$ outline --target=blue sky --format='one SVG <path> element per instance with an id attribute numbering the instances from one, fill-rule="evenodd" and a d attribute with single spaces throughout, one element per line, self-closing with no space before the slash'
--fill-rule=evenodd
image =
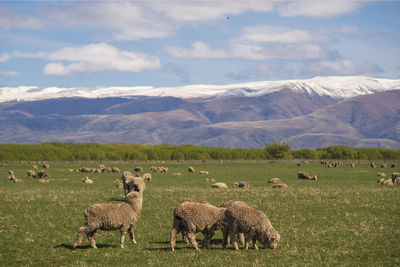
<path id="1" fill-rule="evenodd" d="M 400 78 L 400 1 L 394 1 L 243 1 L 171 1 L 167 0 L 149 1 L 0 1 L 0 87 L 29 85 L 43 87 L 55 86 L 60 87 L 131 86 L 143 85 L 160 86 L 175 86 L 189 84 L 226 84 L 252 81 L 312 78 L 316 76 L 357 75 L 396 79 Z"/>

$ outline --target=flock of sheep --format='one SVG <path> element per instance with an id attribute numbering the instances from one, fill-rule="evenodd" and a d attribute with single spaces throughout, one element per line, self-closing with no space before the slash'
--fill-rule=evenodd
<path id="1" fill-rule="evenodd" d="M 170 231 L 170 250 L 175 251 L 176 237 L 180 232 L 184 241 L 193 245 L 195 249 L 199 249 L 196 239 L 196 233 L 201 232 L 204 236 L 202 247 L 208 249 L 210 245 L 210 241 L 216 231 L 221 230 L 223 234 L 222 246 L 232 243 L 235 249 L 239 250 L 238 238 L 247 250 L 251 240 L 254 248 L 258 250 L 257 241 L 271 249 L 275 249 L 280 240 L 280 235 L 272 225 L 267 216 L 261 211 L 253 208 L 243 201 L 236 201 L 232 200 L 222 203 L 218 208 L 206 201 L 193 198 L 185 198 L 173 211 L 173 225 Z M 88 207 L 84 212 L 85 224 L 79 228 L 77 237 L 73 249 L 80 245 L 85 234 L 93 248 L 97 248 L 94 234 L 99 230 L 119 230 L 121 234 L 119 247 L 124 248 L 125 234 L 129 233 L 132 243 L 136 244 L 134 229 L 136 223 L 140 217 L 143 203 L 143 194 L 146 188 L 146 182 L 152 179 L 151 173 L 139 174 L 143 171 L 143 167 L 135 167 L 136 175 L 128 171 L 123 171 L 122 182 L 118 179 L 113 182 L 117 188 L 122 188 L 124 193 L 124 202 L 117 204 L 95 204 Z M 386 173 L 378 173 L 378 182 L 383 185 L 400 184 L 400 173 L 392 172 L 392 179 L 385 180 Z M 81 167 L 77 171 L 86 173 L 93 172 L 121 172 L 117 167 L 108 168 L 101 164 L 96 168 Z M 42 179 L 50 177 L 49 172 L 42 170 L 37 172 L 29 169 L 28 176 L 33 178 L 38 177 Z M 279 178 L 271 178 L 267 182 L 273 184 L 272 188 L 288 188 L 287 184 L 283 184 Z M 298 171 L 298 179 L 317 180 L 317 176 L 303 171 Z M 24 180 L 16 178 L 14 172 L 10 169 L 8 179 L 18 183 Z M 244 181 L 234 183 L 234 187 L 250 188 L 250 184 Z M 151 172 L 167 172 L 169 168 L 163 167 L 151 167 Z M 226 183 L 214 183 L 211 187 L 220 188 L 227 188 Z M 339 162 L 331 164 L 321 160 L 321 164 L 338 168 Z M 94 183 L 88 176 L 82 179 L 82 183 Z M 194 167 L 188 167 L 188 173 L 195 173 Z M 206 178 L 206 181 L 216 182 L 214 178 Z M 208 171 L 200 171 L 199 174 L 208 174 Z M 49 168 L 49 164 L 44 164 L 42 168 Z M 375 164 L 371 163 L 371 167 L 375 169 Z M 34 164 L 32 169 L 39 169 Z M 351 163 L 351 168 L 355 167 L 354 163 Z M 386 164 L 380 167 L 385 168 Z"/>

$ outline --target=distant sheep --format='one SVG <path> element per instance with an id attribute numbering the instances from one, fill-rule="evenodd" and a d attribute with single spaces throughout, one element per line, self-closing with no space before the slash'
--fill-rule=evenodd
<path id="1" fill-rule="evenodd" d="M 272 185 L 272 188 L 281 188 L 285 189 L 289 187 L 288 186 L 287 184 L 276 184 Z"/>
<path id="2" fill-rule="evenodd" d="M 375 168 L 376 167 L 374 163 L 372 161 L 370 164 L 371 168 Z"/>
<path id="3" fill-rule="evenodd" d="M 266 247 L 271 249 L 275 249 L 277 245 L 280 240 L 280 235 L 275 229 L 270 222 L 267 216 L 261 211 L 250 207 L 246 204 L 247 205 L 237 205 L 233 207 L 228 207 L 225 214 L 226 216 L 226 220 L 228 223 L 228 232 L 235 248 L 237 251 L 239 249 L 238 244 L 235 238 L 236 234 L 240 232 L 245 233 L 245 248 L 248 249 L 249 245 L 249 241 L 252 240 L 254 249 L 258 249 L 256 242 L 258 241 Z"/>
<path id="4" fill-rule="evenodd" d="M 173 175 L 176 176 L 180 176 L 182 174 L 179 172 L 174 172 Z"/>
<path id="5" fill-rule="evenodd" d="M 115 179 L 117 180 L 114 180 L 114 186 L 117 188 L 123 188 L 123 184 L 119 179 Z"/>
<path id="6" fill-rule="evenodd" d="M 377 183 L 381 183 L 385 181 L 385 179 L 383 178 L 378 178 Z"/>
<path id="7" fill-rule="evenodd" d="M 47 163 L 45 163 L 41 166 L 46 169 L 46 168 L 50 168 L 50 165 Z"/>
<path id="8" fill-rule="evenodd" d="M 206 175 L 210 174 L 208 173 L 210 172 L 206 171 L 202 170 L 204 171 L 199 171 L 199 174 Z"/>
<path id="9" fill-rule="evenodd" d="M 381 163 L 380 168 L 386 168 L 387 165 L 386 164 L 382 164 Z"/>
<path id="10" fill-rule="evenodd" d="M 140 216 L 143 201 L 142 196 L 139 192 L 132 192 L 125 196 L 125 202 L 118 204 L 95 204 L 87 208 L 84 213 L 86 221 L 85 225 L 79 228 L 78 235 L 74 244 L 73 247 L 74 248 L 81 244 L 84 234 L 86 234 L 90 243 L 93 248 L 97 248 L 94 236 L 97 230 L 120 230 L 121 234 L 120 241 L 120 247 L 124 248 L 125 235 L 128 231 L 133 244 L 137 244 L 134 234 L 134 227 Z"/>
<path id="11" fill-rule="evenodd" d="M 353 163 L 351 163 L 350 166 L 351 168 L 355 168 L 355 164 Z"/>
<path id="12" fill-rule="evenodd" d="M 215 183 L 210 187 L 215 188 L 221 188 L 225 189 L 229 187 L 224 183 Z"/>
<path id="13" fill-rule="evenodd" d="M 41 170 L 37 172 L 37 176 L 40 178 L 50 178 L 50 176 L 48 172 L 43 170 Z"/>
<path id="14" fill-rule="evenodd" d="M 234 185 L 235 188 L 248 188 L 250 187 L 250 183 L 245 181 L 240 181 L 242 182 L 235 182 Z"/>
<path id="15" fill-rule="evenodd" d="M 272 178 L 268 180 L 268 183 L 281 183 L 281 180 L 278 178 Z"/>
<path id="16" fill-rule="evenodd" d="M 381 182 L 381 185 L 393 185 L 393 181 L 390 179 L 386 180 L 385 180 Z"/>
<path id="17" fill-rule="evenodd" d="M 32 165 L 32 169 L 38 169 L 37 165 Z"/>
<path id="18" fill-rule="evenodd" d="M 143 170 L 143 168 L 141 167 L 135 167 L 134 170 L 136 172 L 142 172 Z"/>
<path id="19" fill-rule="evenodd" d="M 216 179 L 212 178 L 206 178 L 205 181 L 208 182 L 216 182 Z"/>
<path id="20" fill-rule="evenodd" d="M 37 176 L 36 172 L 32 170 L 28 170 L 28 174 L 27 172 L 28 177 L 36 178 Z"/>
<path id="21" fill-rule="evenodd" d="M 391 168 L 395 168 L 396 166 L 397 165 L 393 163 L 392 165 L 391 163 Z"/>
<path id="22" fill-rule="evenodd" d="M 47 179 L 39 179 L 38 182 L 41 183 L 49 183 L 49 180 Z"/>
<path id="23" fill-rule="evenodd" d="M 198 250 L 198 245 L 195 238 L 196 232 L 200 232 L 204 233 L 203 248 L 209 248 L 210 240 L 213 235 L 215 230 L 224 228 L 225 222 L 225 208 L 219 208 L 207 203 L 184 201 L 175 208 L 174 213 L 173 225 L 170 231 L 170 242 L 171 250 L 174 251 L 176 239 L 176 235 L 180 232 L 184 231 L 186 234 L 191 244 Z"/>
<path id="24" fill-rule="evenodd" d="M 377 176 L 380 177 L 386 177 L 386 174 L 384 173 L 377 173 Z"/>
<path id="25" fill-rule="evenodd" d="M 112 167 L 112 172 L 115 173 L 120 173 L 120 169 L 117 167 Z"/>
<path id="26" fill-rule="evenodd" d="M 143 177 L 144 181 L 149 181 L 149 183 L 152 179 L 152 177 L 151 173 L 144 173 L 142 177 Z"/>
<path id="27" fill-rule="evenodd" d="M 302 172 L 298 172 L 298 179 L 316 180 L 317 180 L 317 176 L 316 175 L 312 176 L 307 173 L 308 172 L 300 171 Z"/>
<path id="28" fill-rule="evenodd" d="M 92 180 L 87 176 L 85 177 L 81 180 L 82 183 L 89 184 L 93 184 L 93 180 Z"/>
<path id="29" fill-rule="evenodd" d="M 16 178 L 15 175 L 14 171 L 13 170 L 9 170 L 8 175 L 8 180 L 14 180 Z"/>
<path id="30" fill-rule="evenodd" d="M 193 167 L 189 166 L 188 168 L 188 172 L 191 173 L 195 173 L 195 169 Z"/>
<path id="31" fill-rule="evenodd" d="M 168 171 L 168 167 L 157 166 L 159 167 L 152 166 L 151 168 L 151 172 L 153 172 L 164 173 Z"/>
<path id="32" fill-rule="evenodd" d="M 398 172 L 393 172 L 392 175 L 392 180 L 394 183 L 395 179 L 400 178 L 400 173 Z"/>

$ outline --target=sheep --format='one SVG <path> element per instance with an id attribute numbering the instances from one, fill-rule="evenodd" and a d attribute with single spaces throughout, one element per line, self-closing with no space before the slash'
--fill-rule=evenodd
<path id="1" fill-rule="evenodd" d="M 400 177 L 397 177 L 393 180 L 391 181 L 394 183 L 400 185 Z"/>
<path id="2" fill-rule="evenodd" d="M 191 166 L 188 167 L 188 172 L 191 173 L 195 173 L 195 169 Z"/>
<path id="3" fill-rule="evenodd" d="M 278 178 L 272 178 L 268 180 L 268 183 L 281 183 L 281 180 Z"/>
<path id="4" fill-rule="evenodd" d="M 198 171 L 200 172 L 198 173 L 203 175 L 204 174 L 208 175 L 209 173 L 210 172 L 206 171 L 202 170 L 204 171 Z"/>
<path id="5" fill-rule="evenodd" d="M 49 183 L 49 180 L 45 179 L 39 179 L 38 182 L 41 183 Z"/>
<path id="6" fill-rule="evenodd" d="M 36 178 L 37 176 L 36 172 L 32 170 L 28 170 L 28 173 L 27 174 L 29 177 Z"/>
<path id="7" fill-rule="evenodd" d="M 82 183 L 89 184 L 93 184 L 93 180 L 92 180 L 87 176 L 81 180 Z"/>
<path id="8" fill-rule="evenodd" d="M 301 171 L 299 172 L 298 173 L 298 179 L 304 179 L 313 180 L 317 180 L 317 176 L 316 175 L 312 176 L 307 173 L 308 172 Z"/>
<path id="9" fill-rule="evenodd" d="M 112 172 L 115 173 L 120 173 L 120 169 L 117 167 L 112 167 Z"/>
<path id="10" fill-rule="evenodd" d="M 381 163 L 380 168 L 386 168 L 387 165 L 386 164 L 382 164 Z"/>
<path id="11" fill-rule="evenodd" d="M 50 165 L 48 163 L 44 163 L 42 166 L 44 169 L 49 168 L 50 168 Z"/>
<path id="12" fill-rule="evenodd" d="M 374 163 L 372 161 L 370 164 L 371 168 L 375 168 L 376 167 Z"/>
<path id="13" fill-rule="evenodd" d="M 385 179 L 383 178 L 378 178 L 377 183 L 381 183 L 385 181 Z"/>
<path id="14" fill-rule="evenodd" d="M 229 200 L 221 204 L 220 207 L 229 208 L 227 207 L 231 208 L 237 205 L 247 205 L 248 207 L 247 203 L 240 201 Z M 227 244 L 230 244 L 230 237 L 228 234 L 228 228 L 226 224 L 223 230 L 222 228 L 223 235 L 223 239 L 222 244 L 224 248 Z M 240 232 L 238 232 L 237 235 L 237 239 L 238 239 L 240 244 L 243 245 L 245 244 L 245 240 L 244 233 Z"/>
<path id="15" fill-rule="evenodd" d="M 235 182 L 234 185 L 235 188 L 239 188 L 243 187 L 244 188 L 248 188 L 250 187 L 250 183 L 249 183 L 245 181 L 240 181 L 242 182 Z"/>
<path id="16" fill-rule="evenodd" d="M 13 170 L 9 170 L 8 180 L 14 180 L 16 178 Z"/>
<path id="17" fill-rule="evenodd" d="M 24 183 L 24 180 L 23 179 L 19 179 L 14 177 L 15 178 L 11 180 L 15 182 L 13 183 Z"/>
<path id="18" fill-rule="evenodd" d="M 350 166 L 351 168 L 355 168 L 355 164 L 353 163 L 351 163 Z"/>
<path id="19" fill-rule="evenodd" d="M 377 173 L 377 176 L 380 177 L 386 177 L 386 174 L 384 173 Z"/>
<path id="20" fill-rule="evenodd" d="M 133 177 L 132 180 L 131 178 L 127 187 L 128 191 L 127 193 L 134 191 L 139 192 L 140 192 L 142 195 L 146 187 L 144 178 L 142 177 Z"/>
<path id="21" fill-rule="evenodd" d="M 221 188 L 225 189 L 228 188 L 226 184 L 224 183 L 215 183 L 210 187 L 215 188 Z"/>
<path id="22" fill-rule="evenodd" d="M 386 180 L 385 180 L 381 182 L 381 185 L 393 185 L 393 181 L 390 179 Z"/>
<path id="23" fill-rule="evenodd" d="M 40 178 L 50 178 L 50 176 L 48 172 L 43 170 L 41 170 L 37 172 L 37 176 Z"/>
<path id="24" fill-rule="evenodd" d="M 272 188 L 281 188 L 285 189 L 289 187 L 288 186 L 287 184 L 276 184 L 272 185 Z"/>
<path id="25" fill-rule="evenodd" d="M 181 174 L 181 172 L 174 172 L 173 175 L 176 176 L 180 176 Z"/>
<path id="26" fill-rule="evenodd" d="M 131 192 L 125 196 L 125 202 L 118 204 L 95 204 L 90 206 L 85 210 L 84 215 L 86 220 L 85 225 L 79 228 L 77 237 L 73 247 L 74 248 L 81 244 L 84 234 L 86 234 L 90 243 L 93 248 L 97 248 L 94 236 L 97 230 L 106 230 L 106 231 L 119 229 L 121 233 L 120 242 L 120 247 L 124 248 L 125 235 L 128 231 L 133 244 L 137 244 L 134 233 L 134 227 L 140 216 L 143 201 L 142 194 L 138 192 Z"/>
<path id="27" fill-rule="evenodd" d="M 115 179 L 117 180 L 114 180 L 114 186 L 117 188 L 123 188 L 123 184 L 119 179 Z"/>
<path id="28" fill-rule="evenodd" d="M 206 178 L 205 181 L 208 182 L 216 182 L 216 179 L 212 178 Z"/>
<path id="29" fill-rule="evenodd" d="M 202 232 L 204 236 L 203 244 L 203 248 L 209 248 L 210 239 L 213 235 L 215 230 L 224 228 L 225 222 L 225 214 L 226 208 L 219 208 L 207 203 L 188 201 L 184 201 L 175 208 L 174 213 L 173 225 L 170 231 L 170 242 L 171 250 L 174 251 L 176 239 L 176 234 L 183 231 L 187 236 L 190 242 L 197 251 L 199 249 L 195 238 L 196 232 Z"/>
<path id="30" fill-rule="evenodd" d="M 135 167 L 134 170 L 136 172 L 142 172 L 143 170 L 143 168 L 141 167 Z"/>
<path id="31" fill-rule="evenodd" d="M 70 172 L 74 172 L 74 170 L 70 168 L 69 171 Z"/>
<path id="32" fill-rule="evenodd" d="M 275 229 L 270 222 L 267 216 L 261 211 L 248 206 L 247 204 L 240 204 L 240 203 L 232 207 L 228 207 L 225 213 L 226 219 L 228 223 L 228 232 L 233 243 L 235 249 L 239 250 L 238 244 L 235 238 L 235 235 L 240 232 L 245 233 L 245 248 L 248 249 L 250 239 L 252 239 L 254 249 L 258 249 L 256 242 L 257 240 L 265 246 L 271 249 L 275 249 L 277 245 L 280 240 L 280 235 Z M 227 233 L 224 231 L 224 235 Z"/>
<path id="33" fill-rule="evenodd" d="M 152 178 L 152 177 L 151 173 L 144 173 L 142 177 L 143 177 L 144 181 L 149 181 L 150 182 Z"/>
<path id="34" fill-rule="evenodd" d="M 122 176 L 121 178 L 123 183 L 124 195 L 127 195 L 129 191 L 129 185 L 131 180 L 135 177 L 132 173 L 128 171 L 124 171 Z"/>
<path id="35" fill-rule="evenodd" d="M 32 169 L 38 169 L 37 165 L 32 165 Z"/>
<path id="36" fill-rule="evenodd" d="M 398 172 L 393 172 L 392 175 L 392 180 L 394 183 L 395 179 L 400 178 L 400 173 Z"/>

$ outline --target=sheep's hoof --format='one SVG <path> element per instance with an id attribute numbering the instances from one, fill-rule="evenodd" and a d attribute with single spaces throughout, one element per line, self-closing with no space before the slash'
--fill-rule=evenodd
<path id="1" fill-rule="evenodd" d="M 171 250 L 173 253 L 175 251 L 173 247 L 172 246 Z"/>
<path id="2" fill-rule="evenodd" d="M 136 241 L 132 241 L 135 246 L 137 243 Z"/>

